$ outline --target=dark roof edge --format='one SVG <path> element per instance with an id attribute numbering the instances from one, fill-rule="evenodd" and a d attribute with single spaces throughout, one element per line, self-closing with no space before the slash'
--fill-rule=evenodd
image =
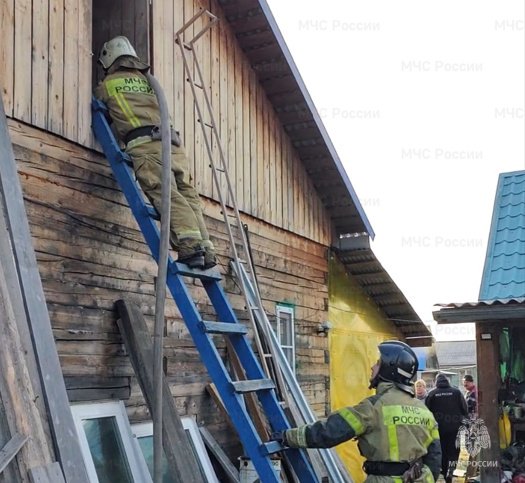
<path id="1" fill-rule="evenodd" d="M 433 335 L 412 306 L 405 295 L 381 263 L 371 248 L 361 249 L 344 248 L 340 247 L 335 249 L 338 260 L 344 265 L 346 270 L 351 276 L 355 278 L 356 283 L 360 286 L 364 294 L 371 298 L 388 321 L 394 324 L 405 336 L 407 340 L 420 339 L 428 339 L 430 343 L 425 342 L 423 345 L 429 345 L 433 339 Z M 388 279 L 388 283 L 400 298 L 405 309 L 405 317 L 415 317 L 411 320 L 406 320 L 403 322 L 395 316 L 387 312 L 389 311 L 380 306 L 381 297 L 367 292 L 367 288 L 360 283 L 359 279 L 359 275 L 353 274 L 351 268 L 352 262 L 343 260 L 345 254 L 357 253 L 364 252 L 372 258 L 368 261 L 363 263 L 375 264 L 377 268 L 376 273 L 384 273 Z M 419 326 L 418 332 L 413 336 L 405 330 L 403 330 L 403 323 L 408 323 L 413 326 Z"/>
<path id="2" fill-rule="evenodd" d="M 516 320 L 518 319 L 525 320 L 525 304 L 517 299 L 507 299 L 491 303 L 480 302 L 478 303 L 454 304 L 443 307 L 439 310 L 433 312 L 434 320 L 439 324 L 465 323 L 486 322 L 496 322 L 504 320 Z"/>
<path id="3" fill-rule="evenodd" d="M 290 52 L 269 6 L 265 0 L 258 0 L 260 6 L 269 23 L 271 29 L 292 72 L 305 101 L 311 112 L 316 124 L 331 155 L 338 171 L 361 218 L 369 236 L 374 239 L 375 233 L 343 166 L 341 161 L 327 132 L 315 106 Z"/>

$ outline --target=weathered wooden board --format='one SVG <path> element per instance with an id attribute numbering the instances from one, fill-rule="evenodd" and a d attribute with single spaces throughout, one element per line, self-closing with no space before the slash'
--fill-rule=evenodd
<path id="1" fill-rule="evenodd" d="M 164 452 L 173 477 L 182 483 L 191 482 L 199 483 L 205 480 L 186 434 L 170 393 L 167 383 L 163 377 L 162 403 L 163 441 Z M 116 302 L 116 307 L 120 317 L 119 325 L 145 398 L 151 411 L 155 389 L 153 377 L 153 342 L 142 315 L 136 306 L 128 301 L 120 300 Z"/>
<path id="2" fill-rule="evenodd" d="M 31 483 L 65 483 L 64 477 L 61 469 L 59 463 L 54 463 L 49 465 L 32 468 L 30 469 L 29 474 Z"/>
<path id="3" fill-rule="evenodd" d="M 70 436 L 75 432 L 64 383 L 61 377 L 61 370 L 51 328 L 49 315 L 45 307 L 45 299 L 34 250 L 32 244 L 28 221 L 25 210 L 21 187 L 6 120 L 2 106 L 0 110 L 0 148 L 2 152 L 2 162 L 0 166 L 0 182 L 3 205 L 2 209 L 6 214 L 6 224 L 9 228 L 3 231 L 9 233 L 18 275 L 18 282 L 24 301 L 26 314 L 33 340 L 33 349 L 36 354 L 42 389 L 54 437 L 57 458 L 61 461 L 68 481 L 87 482 L 87 475 L 78 442 Z M 41 440 L 46 441 L 43 435 Z"/>

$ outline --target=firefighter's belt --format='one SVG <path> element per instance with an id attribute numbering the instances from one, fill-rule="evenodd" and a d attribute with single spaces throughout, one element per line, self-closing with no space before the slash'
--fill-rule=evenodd
<path id="1" fill-rule="evenodd" d="M 148 126 L 143 126 L 133 129 L 126 134 L 124 139 L 124 143 L 127 145 L 128 144 L 135 139 L 145 136 L 151 136 L 152 132 L 155 127 L 156 126 L 150 125 Z"/>
<path id="2" fill-rule="evenodd" d="M 127 133 L 124 139 L 124 142 L 126 146 L 131 142 L 139 137 L 143 137 L 147 136 L 151 137 L 151 140 L 161 140 L 161 132 L 159 126 L 151 125 L 143 126 L 133 129 Z M 179 147 L 181 144 L 179 133 L 171 128 L 171 144 Z"/>
<path id="3" fill-rule="evenodd" d="M 363 469 L 368 475 L 385 476 L 400 476 L 404 474 L 410 467 L 410 463 L 406 462 L 392 462 L 370 461 L 366 461 L 363 465 Z"/>

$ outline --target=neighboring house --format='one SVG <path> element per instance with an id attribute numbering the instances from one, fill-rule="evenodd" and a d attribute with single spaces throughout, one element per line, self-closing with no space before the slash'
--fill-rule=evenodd
<path id="1" fill-rule="evenodd" d="M 126 297 L 137 303 L 150 323 L 153 319 L 155 265 L 106 160 L 95 143 L 90 128 L 90 96 L 100 74 L 91 53 L 97 53 L 104 40 L 121 33 L 128 36 L 142 57 L 149 57 L 153 72 L 165 88 L 174 126 L 181 131 L 190 159 L 192 176 L 204 202 L 206 219 L 219 255 L 219 268 L 239 318 L 246 321 L 245 304 L 232 280 L 229 265 L 229 249 L 191 92 L 185 81 L 180 53 L 173 34 L 201 8 L 211 9 L 222 21 L 198 41 L 197 49 L 228 159 L 239 208 L 248 227 L 262 297 L 302 388 L 317 416 L 323 416 L 332 408 L 357 402 L 357 396 L 365 395 L 371 365 L 377 358 L 376 344 L 387 338 L 401 338 L 417 345 L 430 343 L 430 333 L 368 247 L 373 231 L 264 0 L 174 0 L 94 1 L 70 0 L 33 2 L 8 0 L 0 34 L 0 84 L 46 301 L 69 399 L 75 406 L 75 419 L 80 426 L 88 401 L 91 417 L 128 419 L 135 424 L 149 421 L 150 417 L 116 324 L 114 301 Z M 167 301 L 165 352 L 167 377 L 180 414 L 208 428 L 233 459 L 242 451 L 205 388 L 210 380 L 174 303 Z M 202 313 L 212 313 L 209 301 L 198 299 Z M 350 357 L 352 374 L 347 376 Z"/>
<path id="2" fill-rule="evenodd" d="M 525 170 L 500 174 L 497 188 L 484 268 L 478 302 L 450 304 L 433 313 L 437 323 L 454 323 L 475 322 L 478 383 L 478 404 L 479 416 L 486 424 L 492 445 L 481 450 L 480 461 L 487 462 L 479 465 L 481 470 L 481 481 L 489 483 L 500 482 L 500 440 L 504 446 L 510 442 L 525 441 L 525 419 L 511 417 L 511 435 L 500 434 L 500 431 L 499 416 L 505 406 L 512 407 L 525 401 Z"/>
<path id="3" fill-rule="evenodd" d="M 439 369 L 450 372 L 450 378 L 451 384 L 463 390 L 462 381 L 464 375 L 469 374 L 476 378 L 476 344 L 475 340 L 467 340 L 463 341 L 439 341 L 435 343 Z"/>

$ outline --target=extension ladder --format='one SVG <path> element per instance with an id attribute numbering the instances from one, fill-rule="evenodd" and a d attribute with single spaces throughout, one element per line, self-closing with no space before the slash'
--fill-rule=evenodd
<path id="1" fill-rule="evenodd" d="M 218 18 L 207 10 L 201 10 L 190 19 L 177 31 L 175 38 L 181 52 L 185 73 L 193 95 L 197 118 L 201 126 L 203 137 L 209 160 L 230 243 L 233 269 L 242 292 L 246 300 L 246 306 L 251 324 L 254 329 L 255 340 L 263 368 L 269 378 L 271 373 L 277 384 L 278 391 L 291 413 L 296 424 L 312 423 L 316 420 L 301 389 L 282 352 L 268 320 L 259 290 L 246 232 L 244 231 L 232 184 L 228 174 L 228 167 L 212 106 L 200 65 L 195 51 L 196 43 L 208 30 L 218 22 Z M 333 483 L 348 483 L 353 481 L 335 454 L 328 450 L 319 450 L 319 456 Z M 194 33 L 191 39 L 185 40 L 184 36 L 198 20 L 203 27 Z M 218 155 L 213 156 L 212 145 L 214 141 Z M 266 349 L 260 339 L 259 330 L 262 334 Z M 234 228 L 238 229 L 238 236 L 234 237 Z M 198 101 L 202 97 L 204 106 Z M 209 128 L 210 141 L 206 128 Z M 187 58 L 188 53 L 192 60 Z"/>
<path id="2" fill-rule="evenodd" d="M 247 454 L 251 459 L 262 483 L 277 483 L 279 479 L 274 472 L 270 455 L 283 449 L 277 442 L 263 443 L 244 404 L 243 394 L 255 392 L 273 431 L 288 429 L 290 425 L 276 397 L 274 382 L 266 376 L 247 338 L 247 328 L 238 321 L 220 282 L 221 278 L 217 270 L 191 270 L 186 266 L 169 258 L 167 284 L 211 378 L 215 384 Z M 144 236 L 154 259 L 158 261 L 160 238 L 156 220 L 158 216 L 153 207 L 145 203 L 143 194 L 138 185 L 126 154 L 120 150 L 106 119 L 107 110 L 104 104 L 94 98 L 92 105 L 92 125 L 95 135 L 111 165 L 114 175 L 122 190 Z M 213 342 L 212 334 L 221 334 L 229 340 L 246 373 L 246 380 L 240 381 L 232 380 Z M 200 280 L 216 312 L 219 322 L 204 321 L 199 313 L 183 277 L 191 277 Z M 318 480 L 303 450 L 287 449 L 286 455 L 300 483 L 314 483 Z"/>

